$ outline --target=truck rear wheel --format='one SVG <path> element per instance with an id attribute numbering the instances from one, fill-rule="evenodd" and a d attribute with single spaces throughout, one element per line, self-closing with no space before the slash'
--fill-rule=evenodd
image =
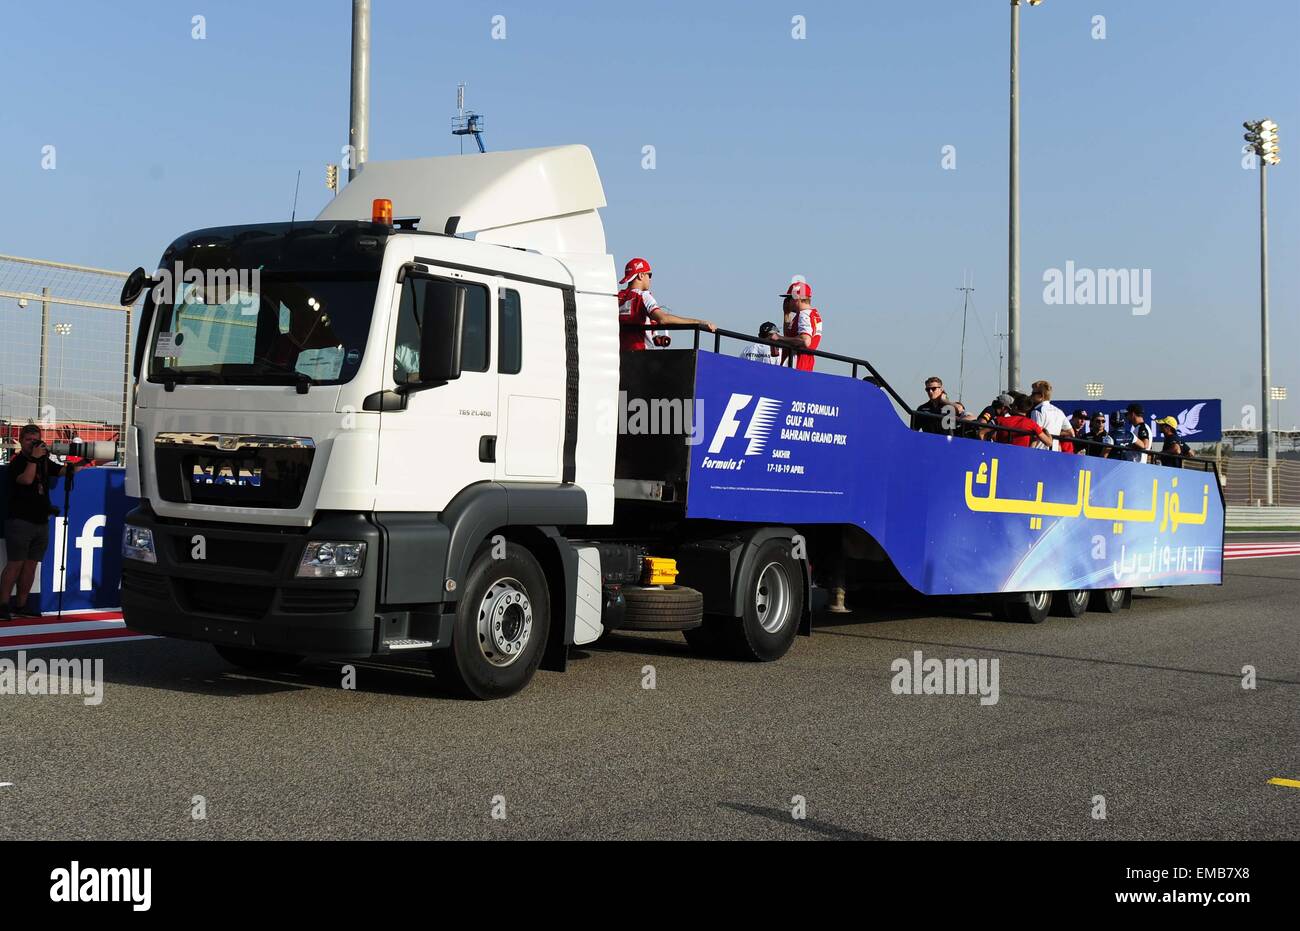
<path id="1" fill-rule="evenodd" d="M 1087 590 L 1073 590 L 1056 592 L 1053 597 L 1052 613 L 1056 616 L 1074 618 L 1082 616 L 1088 609 L 1091 593 Z"/>
<path id="2" fill-rule="evenodd" d="M 1091 610 L 1106 613 L 1116 613 L 1126 606 L 1126 602 L 1128 598 L 1127 590 L 1115 588 L 1095 591 L 1091 601 Z"/>
<path id="3" fill-rule="evenodd" d="M 1052 593 L 1047 591 L 1023 592 L 1010 594 L 995 600 L 994 616 L 1018 622 L 1035 624 L 1042 623 L 1048 615 L 1052 604 Z"/>
<path id="4" fill-rule="evenodd" d="M 492 558 L 491 548 L 483 547 L 472 562 L 455 615 L 451 646 L 429 654 L 438 685 L 453 694 L 480 699 L 502 698 L 520 691 L 529 683 L 542 658 L 550 626 L 549 591 L 543 572 L 533 555 L 520 545 L 508 541 L 504 558 Z"/>
<path id="5" fill-rule="evenodd" d="M 724 619 L 718 626 L 730 651 L 739 658 L 756 661 L 772 661 L 778 659 L 788 651 L 796 635 L 806 596 L 803 567 L 791 556 L 789 540 L 774 537 L 761 544 L 741 585 L 743 612 L 741 617 Z"/>
<path id="6" fill-rule="evenodd" d="M 240 668 L 257 671 L 270 671 L 290 668 L 300 663 L 305 658 L 303 655 L 268 651 L 225 645 L 214 644 L 214 648 L 219 655 L 230 664 Z"/>

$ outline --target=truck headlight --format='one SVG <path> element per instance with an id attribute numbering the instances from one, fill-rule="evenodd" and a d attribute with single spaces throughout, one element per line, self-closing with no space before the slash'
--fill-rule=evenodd
<path id="1" fill-rule="evenodd" d="M 297 578 L 349 578 L 361 576 L 363 572 L 367 543 L 359 541 L 312 541 L 307 543 L 296 574 Z"/>
<path id="2" fill-rule="evenodd" d="M 124 527 L 122 545 L 122 554 L 124 558 L 150 563 L 157 563 L 153 537 L 150 529 L 128 526 Z"/>

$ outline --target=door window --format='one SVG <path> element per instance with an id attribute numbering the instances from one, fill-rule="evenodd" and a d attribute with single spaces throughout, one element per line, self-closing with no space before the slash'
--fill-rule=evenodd
<path id="1" fill-rule="evenodd" d="M 421 341 L 421 329 L 425 314 L 431 308 L 452 307 L 459 289 L 465 289 L 465 302 L 462 329 L 461 370 L 465 372 L 485 372 L 489 370 L 490 357 L 489 294 L 487 288 L 480 284 L 409 275 L 404 281 L 399 305 L 393 364 L 394 381 L 399 384 L 417 383 L 419 379 L 419 364 Z"/>

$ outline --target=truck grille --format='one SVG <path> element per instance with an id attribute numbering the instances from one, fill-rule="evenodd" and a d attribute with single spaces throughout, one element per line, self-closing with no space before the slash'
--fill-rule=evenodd
<path id="1" fill-rule="evenodd" d="M 169 502 L 259 508 L 294 509 L 301 503 L 315 454 L 314 442 L 309 438 L 202 434 L 161 433 L 155 437 L 155 467 L 160 497 Z"/>

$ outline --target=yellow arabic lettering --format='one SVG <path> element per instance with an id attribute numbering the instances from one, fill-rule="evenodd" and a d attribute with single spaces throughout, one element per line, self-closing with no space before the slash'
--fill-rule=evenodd
<path id="1" fill-rule="evenodd" d="M 994 458 L 986 472 L 985 464 L 981 464 L 977 474 L 967 470 L 965 478 L 965 500 L 968 508 L 973 511 L 1060 517 L 1078 517 L 1085 509 L 1086 486 L 1088 481 L 1086 472 L 1080 470 L 1076 498 L 1073 502 L 1052 502 L 1043 500 L 1043 483 L 1037 483 L 1034 499 L 1002 499 L 997 496 L 998 459 Z M 983 497 L 975 496 L 972 485 L 988 483 L 988 495 Z"/>

